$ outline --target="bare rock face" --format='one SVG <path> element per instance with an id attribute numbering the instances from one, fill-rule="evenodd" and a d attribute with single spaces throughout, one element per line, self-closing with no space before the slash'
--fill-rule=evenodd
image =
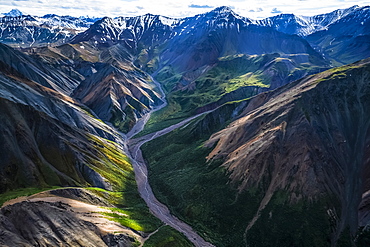
<path id="1" fill-rule="evenodd" d="M 50 185 L 92 185 L 108 189 L 112 188 L 101 175 L 96 172 L 91 165 L 92 161 L 97 161 L 101 155 L 95 148 L 96 144 L 92 139 L 93 135 L 116 141 L 118 135 L 111 127 L 96 119 L 84 109 L 84 106 L 68 96 L 29 79 L 19 71 L 9 65 L 0 63 L 0 101 L 1 109 L 0 116 L 1 122 L 0 126 L 1 148 L 0 156 L 2 161 L 0 165 L 0 192 L 21 187 L 42 187 Z"/>
<path id="2" fill-rule="evenodd" d="M 115 233 L 105 230 L 94 221 L 95 218 L 104 217 L 88 210 L 99 210 L 93 205 L 110 206 L 106 202 L 83 189 L 66 189 L 64 190 L 56 190 L 49 194 L 44 192 L 33 196 L 26 200 L 13 204 L 8 205 L 0 209 L 0 245 L 5 246 L 110 246 L 114 247 L 129 246 L 133 246 L 135 239 L 132 234 L 123 233 Z M 105 225 L 110 224 L 108 220 L 100 224 Z M 80 204 L 81 200 L 86 202 Z M 71 197 L 75 199 L 66 199 Z"/>
<path id="3" fill-rule="evenodd" d="M 67 44 L 57 47 L 47 47 L 28 50 L 28 54 L 40 58 L 48 66 L 55 68 L 58 71 L 62 71 L 74 80 L 78 80 L 78 84 L 71 93 L 72 97 L 91 109 L 95 115 L 104 121 L 110 122 L 122 132 L 128 132 L 138 119 L 154 107 L 162 103 L 160 93 L 156 85 L 146 73 L 137 68 L 132 64 L 133 56 L 125 45 L 119 44 L 115 44 L 111 46 L 97 46 L 88 42 L 74 44 Z"/>
<path id="4" fill-rule="evenodd" d="M 9 246 L 18 246 L 23 244 L 27 246 L 32 246 L 36 245 L 45 246 L 59 246 L 63 244 L 66 246 L 87 246 L 92 243 L 102 246 L 106 246 L 100 236 L 99 232 L 95 226 L 87 222 L 75 219 L 73 212 L 67 210 L 67 206 L 60 203 L 36 202 L 22 202 L 17 204 L 2 208 L 1 213 L 1 219 L 4 238 L 1 240 L 2 244 Z"/>
<path id="5" fill-rule="evenodd" d="M 19 104 L 0 98 L 0 103 L 2 110 L 0 117 L 2 119 L 1 130 L 1 135 L 3 140 L 0 145 L 1 151 L 0 156 L 2 161 L 0 165 L 1 188 L 0 192 L 21 187 L 55 185 L 84 185 L 91 184 L 103 188 L 111 189 L 110 185 L 106 183 L 100 175 L 83 162 L 88 157 L 94 157 L 98 154 L 87 134 L 55 120 L 46 115 L 36 111 L 30 107 Z M 84 149 L 85 155 L 80 154 Z"/>
<path id="6" fill-rule="evenodd" d="M 312 76 L 271 92 L 259 95 L 252 99 L 239 118 L 223 130 L 213 135 L 207 143 L 210 147 L 215 146 L 208 159 L 224 159 L 223 165 L 229 172 L 231 181 L 239 186 L 239 190 L 243 191 L 256 186 L 262 186 L 265 194 L 260 206 L 262 210 L 269 202 L 275 191 L 282 190 L 287 190 L 291 192 L 290 201 L 295 202 L 303 198 L 311 200 L 327 195 L 335 195 L 340 201 L 341 209 L 334 217 L 337 221 L 332 238 L 334 242 L 339 238 L 340 233 L 348 226 L 352 233 L 356 232 L 359 226 L 369 224 L 367 196 L 369 189 L 368 155 L 370 123 L 370 88 L 369 59 L 361 62 Z M 364 200 L 360 209 L 360 218 L 358 218 L 358 208 L 361 202 L 361 196 Z M 248 228 L 254 224 L 253 220 Z"/>
<path id="7" fill-rule="evenodd" d="M 1 67 L 5 65 L 12 68 L 13 72 L 17 71 L 17 73 L 22 75 L 23 77 L 36 82 L 46 87 L 65 94 L 68 95 L 76 88 L 79 83 L 78 81 L 74 79 L 69 77 L 61 71 L 57 70 L 51 66 L 43 63 L 40 60 L 34 59 L 4 44 L 0 44 L 0 62 L 2 62 Z"/>

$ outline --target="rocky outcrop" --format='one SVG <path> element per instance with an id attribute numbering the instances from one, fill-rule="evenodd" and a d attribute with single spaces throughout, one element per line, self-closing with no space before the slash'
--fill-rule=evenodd
<path id="1" fill-rule="evenodd" d="M 306 78 L 271 92 L 259 95 L 252 99 L 238 119 L 223 130 L 213 135 L 207 143 L 210 147 L 216 145 L 208 157 L 209 160 L 224 159 L 223 166 L 226 167 L 234 184 L 238 184 L 239 191 L 244 191 L 257 186 L 262 186 L 264 193 L 264 198 L 261 202 L 259 211 L 263 209 L 269 202 L 275 191 L 286 190 L 290 192 L 290 201 L 296 202 L 304 198 L 314 200 L 325 195 L 335 195 L 340 201 L 340 210 L 335 213 L 334 219 L 336 223 L 332 237 L 333 244 L 339 239 L 340 233 L 348 226 L 353 234 L 357 231 L 360 221 L 362 225 L 370 222 L 364 222 L 365 214 L 362 207 L 360 220 L 357 216 L 362 194 L 366 195 L 368 190 L 368 166 L 367 149 L 369 141 L 370 116 L 369 99 L 369 60 L 361 62 Z M 253 225 L 253 220 L 248 227 L 249 230 Z"/>
<path id="2" fill-rule="evenodd" d="M 21 187 L 30 187 L 34 186 L 39 187 L 54 185 L 58 186 L 65 185 L 85 185 L 89 184 L 104 188 L 111 188 L 111 185 L 107 184 L 103 178 L 93 170 L 85 163 L 86 157 L 90 156 L 94 157 L 97 153 L 90 138 L 86 133 L 59 122 L 42 113 L 35 111 L 32 107 L 14 103 L 10 101 L 0 98 L 1 111 L 0 118 L 2 119 L 1 128 L 1 134 L 2 141 L 0 145 L 0 149 L 7 152 L 1 152 L 0 156 L 2 161 L 0 165 L 1 189 L 1 193 L 9 189 L 15 189 Z M 80 155 L 85 152 L 85 157 Z"/>
<path id="3" fill-rule="evenodd" d="M 43 63 L 39 60 L 34 59 L 6 45 L 0 43 L 0 60 L 2 64 L 1 67 L 7 66 L 11 68 L 19 74 L 28 79 L 38 83 L 43 86 L 68 95 L 76 88 L 79 83 L 79 81 L 69 77 L 62 72 L 57 70 L 51 66 Z"/>
<path id="4" fill-rule="evenodd" d="M 71 94 L 72 97 L 86 106 L 93 112 L 95 116 L 106 122 L 110 122 L 122 132 L 128 132 L 138 119 L 151 109 L 161 103 L 159 90 L 156 85 L 152 81 L 149 75 L 137 68 L 132 64 L 133 56 L 123 44 L 116 44 L 109 47 L 103 46 L 97 46 L 88 42 L 76 44 L 67 44 L 57 47 L 51 47 L 28 50 L 28 53 L 35 57 L 44 61 L 45 66 L 51 66 L 62 71 L 70 77 L 78 81 L 78 85 L 74 88 Z"/>
<path id="5" fill-rule="evenodd" d="M 139 71 L 131 70 L 125 70 L 109 65 L 101 69 L 93 76 L 81 83 L 72 95 L 93 110 L 102 120 L 111 122 L 126 133 L 133 126 L 137 119 L 147 112 L 153 107 L 161 102 L 159 94 L 154 91 L 155 87 L 154 83 L 148 82 L 149 78 L 145 78 L 145 74 Z"/>
<path id="6" fill-rule="evenodd" d="M 2 233 L 1 244 L 7 246 L 32 246 L 36 245 L 43 246 L 57 246 L 61 245 L 70 246 L 86 246 L 91 243 L 95 243 L 100 246 L 106 246 L 97 227 L 84 221 L 76 219 L 73 213 L 68 208 L 68 206 L 62 203 L 34 202 L 23 202 L 2 208 L 1 213 L 1 223 Z"/>
<path id="7" fill-rule="evenodd" d="M 124 227 L 112 221 L 105 219 L 104 216 L 99 214 L 99 211 L 105 211 L 96 206 L 112 206 L 86 190 L 85 189 L 66 189 L 40 193 L 27 198 L 14 204 L 10 204 L 1 208 L 0 213 L 0 244 L 3 246 L 107 246 L 121 247 L 132 246 L 138 241 L 142 241 L 142 237 L 138 233 Z"/>
<path id="8" fill-rule="evenodd" d="M 109 149 L 99 151 L 96 147 L 107 147 L 108 143 L 102 143 L 98 136 L 118 142 L 120 137 L 117 132 L 107 125 L 97 119 L 90 113 L 88 108 L 62 93 L 41 85 L 27 78 L 8 64 L 0 63 L 0 104 L 2 109 L 0 113 L 1 123 L 1 149 L 7 152 L 0 152 L 1 159 L 0 170 L 1 192 L 22 187 L 43 187 L 53 185 L 91 185 L 108 189 L 115 187 L 96 171 L 99 166 L 107 163 L 99 161 L 105 156 L 104 152 Z"/>

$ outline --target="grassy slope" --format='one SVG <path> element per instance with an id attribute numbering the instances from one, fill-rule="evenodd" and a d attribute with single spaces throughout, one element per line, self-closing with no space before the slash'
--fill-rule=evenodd
<path id="1" fill-rule="evenodd" d="M 174 247 L 172 246 L 181 247 L 189 247 L 193 246 L 183 235 L 174 229 L 169 226 L 163 226 L 144 243 L 143 247 Z"/>
<path id="2" fill-rule="evenodd" d="M 98 169 L 100 174 L 109 179 L 115 186 L 116 190 L 112 192 L 97 188 L 90 188 L 94 193 L 106 199 L 118 208 L 110 208 L 111 213 L 104 213 L 107 217 L 125 226 L 137 231 L 149 232 L 153 232 L 157 229 L 162 226 L 162 222 L 155 217 L 150 213 L 146 204 L 140 196 L 138 192 L 133 170 L 128 158 L 121 151 L 117 149 L 114 143 L 103 139 L 104 140 L 94 138 L 96 145 L 95 147 L 103 153 L 103 156 L 99 157 L 101 162 L 97 163 L 99 165 Z M 176 246 L 192 246 L 184 236 L 175 230 L 165 228 L 166 231 L 160 229 L 161 234 L 155 233 L 150 239 L 151 246 L 171 246 L 167 244 L 173 244 Z M 123 214 L 128 216 L 122 216 Z M 110 163 L 113 165 L 108 165 Z"/>
<path id="3" fill-rule="evenodd" d="M 160 111 L 153 113 L 142 134 L 150 133 L 162 129 L 182 120 L 192 115 L 200 108 L 215 102 L 233 92 L 235 95 L 229 97 L 237 97 L 234 100 L 251 97 L 270 87 L 272 81 L 281 81 L 284 77 L 288 82 L 299 78 L 306 72 L 310 74 L 319 69 L 319 68 L 309 63 L 305 63 L 301 62 L 299 57 L 292 56 L 288 58 L 281 58 L 279 54 L 275 54 L 253 55 L 240 54 L 220 58 L 217 64 L 193 82 L 194 86 L 180 90 L 173 90 L 180 84 L 184 77 L 182 74 L 176 72 L 174 68 L 167 66 L 161 69 L 156 76 L 156 79 L 161 82 L 167 94 L 168 106 Z M 235 92 L 244 87 L 243 96 Z"/>
<path id="4" fill-rule="evenodd" d="M 107 200 L 111 203 L 117 207 L 113 208 L 106 208 L 112 211 L 109 213 L 103 213 L 108 218 L 114 220 L 122 225 L 130 228 L 137 231 L 152 232 L 159 228 L 162 224 L 159 220 L 150 213 L 145 203 L 134 188 L 128 188 L 124 191 L 116 191 L 114 192 L 105 190 L 98 188 L 87 188 L 95 194 Z"/>
<path id="5" fill-rule="evenodd" d="M 58 187 L 47 187 L 39 188 L 29 187 L 27 188 L 22 188 L 5 192 L 5 193 L 0 194 L 0 207 L 5 203 L 3 202 L 9 201 L 9 200 L 24 196 L 28 196 L 44 191 L 52 189 L 60 188 Z"/>
<path id="6" fill-rule="evenodd" d="M 256 72 L 261 64 L 270 61 L 277 55 L 268 55 L 255 57 L 246 55 L 238 55 L 222 58 L 220 60 L 219 65 L 215 67 L 195 81 L 196 87 L 194 90 L 180 90 L 174 91 L 172 90 L 177 84 L 181 80 L 182 76 L 174 71 L 172 67 L 166 67 L 161 70 L 155 78 L 162 83 L 167 94 L 168 106 L 154 113 L 146 125 L 141 135 L 143 135 L 154 132 L 179 122 L 184 119 L 194 114 L 195 110 L 201 107 L 217 101 L 226 94 L 236 90 L 241 87 L 251 86 L 251 91 L 250 96 L 253 96 L 253 92 L 256 87 L 266 88 L 269 85 L 264 83 L 265 79 L 260 72 L 256 73 L 248 73 L 248 71 Z"/>
<path id="7" fill-rule="evenodd" d="M 149 162 L 150 181 L 157 197 L 163 202 L 168 205 L 175 214 L 192 225 L 204 238 L 213 242 L 218 246 L 239 246 L 244 232 L 245 223 L 253 217 L 253 213 L 256 209 L 256 203 L 251 203 L 246 206 L 245 203 L 235 203 L 238 202 L 253 202 L 260 197 L 257 192 L 256 194 L 247 193 L 237 196 L 236 190 L 227 185 L 228 179 L 225 175 L 225 171 L 217 163 L 205 164 L 205 157 L 210 150 L 202 146 L 203 140 L 206 140 L 201 138 L 195 141 L 191 129 L 194 123 L 182 131 L 176 130 L 167 135 L 154 140 L 143 147 L 144 154 L 152 153 L 152 155 L 146 157 Z"/>
<path id="8" fill-rule="evenodd" d="M 111 213 L 105 213 L 106 217 L 119 223 L 136 231 L 141 231 L 149 233 L 153 232 L 162 226 L 162 222 L 151 214 L 146 204 L 140 196 L 138 192 L 133 169 L 127 156 L 122 153 L 122 152 L 114 142 L 92 135 L 89 136 L 91 144 L 97 152 L 96 156 L 86 153 L 84 154 L 88 166 L 100 174 L 111 183 L 114 191 L 110 191 L 99 188 L 87 188 L 98 196 L 105 199 L 117 207 L 110 208 Z M 153 239 L 150 240 L 151 246 L 170 246 L 168 244 L 176 244 L 176 246 L 192 246 L 182 234 L 172 229 L 162 230 L 160 234 L 155 234 Z M 0 206 L 6 201 L 22 196 L 28 196 L 46 190 L 56 188 L 45 185 L 45 187 L 35 188 L 24 188 L 15 190 L 0 194 Z"/>
<path id="9" fill-rule="evenodd" d="M 222 162 L 206 163 L 206 157 L 211 150 L 203 146 L 203 142 L 223 124 L 210 119 L 204 119 L 193 123 L 182 129 L 178 129 L 166 135 L 149 142 L 143 146 L 143 152 L 149 164 L 150 183 L 158 199 L 166 204 L 175 215 L 192 225 L 203 237 L 218 246 L 240 246 L 245 244 L 245 230 L 248 224 L 254 216 L 264 195 L 264 183 L 258 188 L 253 188 L 240 194 L 236 190 L 234 186 L 229 184 L 228 176 L 223 168 L 219 166 Z M 272 200 L 261 214 L 260 218 L 246 236 L 247 241 L 250 246 L 328 246 L 331 226 L 326 211 L 327 197 L 314 202 L 301 201 L 297 204 L 291 204 L 286 192 L 280 191 L 274 195 Z M 236 105 L 227 105 L 229 113 Z M 219 111 L 216 115 L 220 115 Z"/>

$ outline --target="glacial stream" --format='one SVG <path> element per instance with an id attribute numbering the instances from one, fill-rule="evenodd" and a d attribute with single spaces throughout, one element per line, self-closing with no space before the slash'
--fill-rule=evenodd
<path id="1" fill-rule="evenodd" d="M 197 247 L 208 247 L 215 246 L 205 241 L 201 236 L 200 236 L 187 224 L 183 222 L 176 217 L 172 215 L 166 205 L 163 204 L 157 200 L 148 181 L 148 173 L 147 166 L 143 158 L 140 148 L 143 144 L 167 133 L 186 124 L 192 120 L 203 114 L 206 114 L 207 112 L 194 116 L 172 126 L 136 139 L 132 139 L 133 136 L 142 131 L 146 123 L 149 119 L 151 113 L 160 109 L 161 109 L 167 105 L 164 92 L 161 88 L 160 84 L 152 79 L 156 85 L 160 88 L 162 96 L 163 104 L 154 109 L 139 120 L 132 129 L 126 136 L 126 152 L 131 160 L 134 169 L 136 182 L 137 182 L 138 190 L 141 196 L 145 201 L 153 215 L 160 219 L 163 223 L 172 227 L 182 233 Z"/>

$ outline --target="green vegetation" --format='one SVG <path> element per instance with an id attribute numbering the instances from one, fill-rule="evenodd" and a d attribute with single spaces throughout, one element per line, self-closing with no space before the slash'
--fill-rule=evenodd
<path id="1" fill-rule="evenodd" d="M 273 196 L 270 202 L 262 211 L 259 218 L 254 225 L 248 232 L 246 236 L 248 245 L 252 247 L 257 246 L 299 246 L 306 247 L 314 246 L 321 247 L 330 246 L 330 231 L 332 227 L 327 211 L 333 205 L 331 198 L 322 198 L 313 202 L 303 199 L 296 203 L 291 203 L 289 199 L 289 193 L 284 191 L 277 191 Z"/>
<path id="2" fill-rule="evenodd" d="M 60 188 L 55 186 L 53 187 L 36 188 L 30 187 L 26 188 L 22 188 L 5 192 L 5 193 L 0 194 L 0 207 L 7 201 L 13 199 L 24 196 L 29 196 L 40 192 L 58 188 Z"/>
<path id="3" fill-rule="evenodd" d="M 272 86 L 276 87 L 299 78 L 307 73 L 311 74 L 320 69 L 314 66 L 308 61 L 304 63 L 308 58 L 301 54 L 293 54 L 287 57 L 282 57 L 277 53 L 272 54 L 254 55 L 238 54 L 219 58 L 219 61 L 209 70 L 203 74 L 198 71 L 179 72 L 174 68 L 170 66 L 165 66 L 157 73 L 156 79 L 163 84 L 164 89 L 167 93 L 168 106 L 160 111 L 153 114 L 151 119 L 145 128 L 142 134 L 146 134 L 169 126 L 174 123 L 195 114 L 199 108 L 212 104 L 212 107 L 224 104 L 227 101 L 239 100 L 251 97 Z"/>
<path id="4" fill-rule="evenodd" d="M 103 176 L 113 187 L 114 191 L 110 191 L 99 188 L 87 188 L 98 196 L 105 199 L 118 208 L 110 208 L 113 212 L 104 214 L 105 215 L 123 225 L 138 231 L 151 232 L 156 230 L 162 223 L 150 213 L 148 208 L 143 199 L 140 197 L 135 179 L 133 168 L 129 161 L 128 157 L 122 153 L 115 143 L 105 139 L 90 135 L 91 141 L 97 153 L 97 157 L 89 160 L 90 166 L 93 169 Z"/>
<path id="5" fill-rule="evenodd" d="M 97 152 L 95 157 L 87 156 L 86 159 L 88 160 L 87 164 L 90 168 L 94 170 L 100 174 L 109 181 L 115 191 L 120 191 L 125 190 L 126 187 L 131 188 L 131 189 L 136 188 L 136 185 L 133 168 L 130 163 L 128 157 L 119 149 L 115 143 L 93 135 L 89 136 L 91 142 L 94 148 Z"/>
<path id="6" fill-rule="evenodd" d="M 258 207 L 259 193 L 253 193 L 246 192 L 242 194 L 238 195 L 237 191 L 228 184 L 228 179 L 223 168 L 219 167 L 220 161 L 206 163 L 205 157 L 209 154 L 210 149 L 203 146 L 203 141 L 210 132 L 196 129 L 197 123 L 208 121 L 207 117 L 202 119 L 193 121 L 187 128 L 176 130 L 166 135 L 156 139 L 144 145 L 143 150 L 145 155 L 149 162 L 150 183 L 158 199 L 165 203 L 175 215 L 189 223 L 199 233 L 207 240 L 212 242 L 217 246 L 240 246 L 243 241 L 244 230 L 248 221 L 252 218 L 254 213 Z M 149 151 L 151 155 L 147 156 Z"/>
<path id="7" fill-rule="evenodd" d="M 192 247 L 193 245 L 185 236 L 169 226 L 163 226 L 144 243 L 143 247 L 175 247 L 173 246 L 180 247 Z"/>
<path id="8" fill-rule="evenodd" d="M 98 121 L 102 123 L 105 123 L 100 119 L 98 118 L 93 115 L 90 108 L 83 106 L 80 107 L 80 108 L 84 113 Z"/>
<path id="9" fill-rule="evenodd" d="M 225 92 L 228 93 L 236 90 L 241 87 L 248 86 L 253 86 L 265 88 L 268 88 L 269 86 L 268 84 L 264 84 L 263 82 L 264 81 L 260 79 L 258 75 L 254 74 L 251 72 L 245 74 L 229 80 L 227 84 L 226 86 L 225 84 Z"/>
<path id="10" fill-rule="evenodd" d="M 356 237 L 356 246 L 359 247 L 365 247 L 370 246 L 370 230 L 366 228 L 362 227 L 358 230 L 358 233 Z"/>
<path id="11" fill-rule="evenodd" d="M 323 73 L 328 73 L 328 76 L 325 77 L 321 79 L 315 81 L 314 83 L 317 84 L 321 82 L 328 81 L 335 81 L 335 80 L 347 78 L 347 75 L 350 74 L 356 74 L 356 72 L 352 70 L 362 67 L 354 64 L 350 64 L 348 65 L 339 67 L 328 70 L 325 72 Z"/>
<path id="12" fill-rule="evenodd" d="M 107 216 L 107 218 L 117 222 L 124 226 L 125 226 L 137 231 L 150 232 L 155 231 L 158 227 L 158 225 L 154 224 L 151 220 L 145 217 L 139 213 L 135 210 L 114 208 L 108 208 L 113 212 L 109 213 L 102 213 L 102 214 Z"/>
<path id="13" fill-rule="evenodd" d="M 270 202 L 261 213 L 260 217 L 249 231 L 245 239 L 245 231 L 249 223 L 256 214 L 260 204 L 266 192 L 266 184 L 269 178 L 267 174 L 262 185 L 240 193 L 236 189 L 237 185 L 229 181 L 227 171 L 221 166 L 222 160 L 207 162 L 206 158 L 212 148 L 205 147 L 203 143 L 209 136 L 227 123 L 227 117 L 240 102 L 227 104 L 213 113 L 191 122 L 187 127 L 178 129 L 166 135 L 153 140 L 143 146 L 143 153 L 149 164 L 149 179 L 156 197 L 169 207 L 172 213 L 189 224 L 208 241 L 219 247 L 228 246 L 244 246 L 247 240 L 249 246 L 326 246 L 330 245 L 330 231 L 333 226 L 327 214 L 327 209 L 335 207 L 333 198 L 321 198 L 316 201 L 301 200 L 297 203 L 291 203 L 289 193 L 283 190 L 276 192 Z M 225 122 L 219 122 L 215 120 L 225 118 Z"/>
<path id="14" fill-rule="evenodd" d="M 116 206 L 116 208 L 106 208 L 113 212 L 107 213 L 103 213 L 108 218 L 113 220 L 121 224 L 134 230 L 146 232 L 152 232 L 162 225 L 161 221 L 152 215 L 149 211 L 148 207 L 140 196 L 136 188 L 128 189 L 124 191 L 119 191 L 113 192 L 98 188 L 86 188 L 98 196 L 105 199 L 109 202 Z"/>
<path id="15" fill-rule="evenodd" d="M 124 112 L 114 107 L 111 112 L 112 116 L 109 122 L 111 122 L 115 128 L 124 133 L 127 133 L 132 127 L 135 123 L 136 119 L 135 118 L 134 108 L 130 105 L 128 105 L 124 111 Z"/>

